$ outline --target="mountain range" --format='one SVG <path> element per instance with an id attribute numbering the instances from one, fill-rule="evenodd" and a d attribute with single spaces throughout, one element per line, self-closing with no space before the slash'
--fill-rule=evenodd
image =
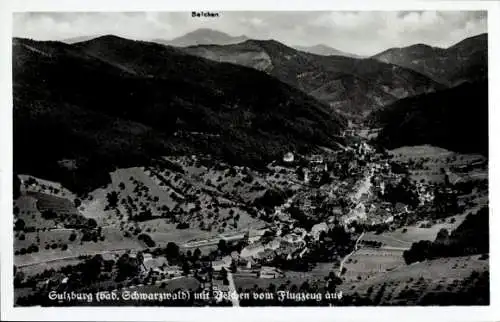
<path id="1" fill-rule="evenodd" d="M 451 87 L 467 81 L 484 81 L 487 77 L 487 65 L 488 55 L 487 34 L 485 33 L 465 39 L 454 45 L 448 48 L 444 48 L 434 47 L 423 44 L 418 44 L 401 48 L 392 48 L 371 57 L 380 61 L 393 64 L 414 70 L 428 76 L 437 81 Z"/>
<path id="2" fill-rule="evenodd" d="M 248 40 L 241 43 L 229 45 L 201 45 L 188 47 L 181 49 L 186 53 L 220 62 L 227 62 L 254 68 L 262 71 L 288 84 L 297 88 L 327 104 L 334 110 L 350 117 L 364 117 L 372 111 L 402 98 L 445 88 L 445 86 L 418 72 L 395 65 L 381 62 L 374 59 L 361 59 L 339 56 L 325 56 L 308 53 L 294 49 L 274 40 Z"/>
<path id="3" fill-rule="evenodd" d="M 144 164 L 163 155 L 201 153 L 213 155 L 232 163 L 261 166 L 289 151 L 309 151 L 318 145 L 336 148 L 336 137 L 346 124 L 345 119 L 332 112 L 328 107 L 297 89 L 257 70 L 231 64 L 219 63 L 189 55 L 178 49 L 153 43 L 129 40 L 113 36 L 104 36 L 72 45 L 51 41 L 45 42 L 14 38 L 13 44 L 14 136 L 14 162 L 17 173 L 26 173 L 61 182 L 75 191 L 87 190 L 109 181 L 108 172 L 116 168 Z"/>
<path id="4" fill-rule="evenodd" d="M 235 164 L 245 164 L 259 167 L 289 151 L 310 151 L 319 146 L 336 147 L 348 119 L 368 119 L 368 123 L 383 128 L 379 141 L 388 147 L 409 144 L 429 143 L 453 149 L 487 152 L 487 96 L 485 81 L 487 49 L 484 35 L 467 39 L 445 50 L 426 50 L 419 61 L 439 62 L 447 68 L 417 71 L 415 66 L 406 67 L 379 61 L 392 55 L 361 59 L 342 56 L 317 55 L 294 49 L 274 40 L 245 40 L 236 44 L 178 47 L 143 41 L 135 41 L 109 35 L 69 44 L 55 41 L 37 41 L 17 38 L 13 40 L 14 145 L 15 171 L 32 174 L 58 181 L 77 191 L 89 189 L 108 180 L 108 173 L 115 168 L 143 164 L 163 155 L 197 153 L 209 154 Z M 449 88 L 451 84 L 462 84 L 455 88 Z M 467 112 L 473 106 L 477 113 Z"/>
<path id="5" fill-rule="evenodd" d="M 240 43 L 250 39 L 246 35 L 237 36 L 232 36 L 223 32 L 206 28 L 200 28 L 181 36 L 168 40 L 157 38 L 151 40 L 151 41 L 166 45 L 178 47 L 185 47 L 201 45 L 227 45 Z M 306 52 L 318 55 L 330 56 L 333 55 L 357 58 L 362 58 L 361 56 L 341 51 L 323 44 L 320 44 L 312 46 L 294 46 L 295 49 Z M 81 41 L 92 39 L 87 37 Z"/>
<path id="6" fill-rule="evenodd" d="M 400 99 L 440 90 L 467 82 L 484 80 L 487 76 L 487 34 L 478 35 L 464 40 L 446 49 L 419 44 L 401 48 L 392 48 L 370 58 L 364 58 L 337 50 L 325 45 L 292 48 L 274 40 L 255 40 L 242 36 L 235 37 L 219 31 L 204 28 L 196 30 L 169 41 L 157 39 L 154 42 L 169 46 L 177 47 L 186 53 L 219 62 L 226 62 L 261 70 L 329 105 L 331 109 L 351 119 L 363 119 L 373 111 L 377 110 Z"/>

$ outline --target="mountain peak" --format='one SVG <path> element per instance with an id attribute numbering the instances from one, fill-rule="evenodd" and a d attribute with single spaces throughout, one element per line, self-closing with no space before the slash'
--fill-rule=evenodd
<path id="1" fill-rule="evenodd" d="M 237 36 L 232 36 L 226 33 L 220 31 L 207 28 L 200 28 L 185 34 L 185 35 L 175 38 L 169 41 L 162 41 L 162 43 L 168 44 L 173 46 L 184 47 L 199 45 L 224 45 L 238 43 L 242 42 L 248 39 L 245 35 Z"/>
<path id="2" fill-rule="evenodd" d="M 229 34 L 216 30 L 208 28 L 201 28 L 194 30 L 185 34 L 184 36 L 190 35 L 207 36 L 221 36 L 229 38 L 231 37 Z"/>

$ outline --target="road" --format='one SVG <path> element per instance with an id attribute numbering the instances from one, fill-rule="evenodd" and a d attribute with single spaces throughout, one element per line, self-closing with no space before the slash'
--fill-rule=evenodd
<path id="1" fill-rule="evenodd" d="M 337 274 L 338 277 L 340 277 L 345 263 L 351 255 L 355 253 L 358 249 L 360 240 L 361 240 L 364 235 L 364 233 L 363 231 L 356 241 L 353 251 L 352 251 L 347 255 L 343 258 L 340 264 L 339 270 Z"/>
<path id="2" fill-rule="evenodd" d="M 365 217 L 366 215 L 366 211 L 364 207 L 364 202 L 362 199 L 363 195 L 367 194 L 371 194 L 372 183 L 371 180 L 374 175 L 374 167 L 375 166 L 371 165 L 365 176 L 363 180 L 361 180 L 357 187 L 356 191 L 351 194 L 350 199 L 357 205 L 344 217 L 343 221 L 345 225 L 349 224 L 352 221 L 358 218 Z"/>
<path id="3" fill-rule="evenodd" d="M 230 294 L 232 294 L 236 296 L 231 296 L 232 306 L 237 307 L 239 307 L 239 298 L 237 295 L 236 287 L 235 286 L 232 272 L 230 271 L 228 271 L 227 276 L 227 278 L 229 282 L 229 290 Z"/>

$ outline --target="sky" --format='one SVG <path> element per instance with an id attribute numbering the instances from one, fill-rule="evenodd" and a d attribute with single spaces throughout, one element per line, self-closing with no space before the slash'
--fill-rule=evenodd
<path id="1" fill-rule="evenodd" d="M 63 12 L 14 13 L 13 36 L 44 40 L 61 40 L 75 37 L 111 34 L 132 39 L 148 40 L 157 38 L 169 40 L 200 28 L 208 28 L 224 32 L 233 36 L 243 35 L 256 39 L 274 39 L 290 46 L 298 45 L 305 46 L 324 44 L 339 50 L 361 55 L 372 55 L 392 47 L 402 47 L 419 43 L 442 47 L 448 47 L 464 39 L 487 31 L 487 13 L 483 11 L 366 11 L 350 12 L 346 11 L 274 12 L 220 12 L 219 18 L 192 18 L 190 12 L 94 12 L 90 13 L 76 12 L 69 13 Z"/>

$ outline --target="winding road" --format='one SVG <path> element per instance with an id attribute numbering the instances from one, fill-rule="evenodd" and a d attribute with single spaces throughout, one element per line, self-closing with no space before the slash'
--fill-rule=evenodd
<path id="1" fill-rule="evenodd" d="M 359 243 L 363 236 L 364 236 L 364 232 L 363 231 L 356 241 L 353 251 L 352 251 L 343 258 L 340 264 L 339 270 L 337 274 L 338 277 L 340 277 L 345 263 L 348 259 L 351 256 L 357 251 L 359 247 Z"/>

